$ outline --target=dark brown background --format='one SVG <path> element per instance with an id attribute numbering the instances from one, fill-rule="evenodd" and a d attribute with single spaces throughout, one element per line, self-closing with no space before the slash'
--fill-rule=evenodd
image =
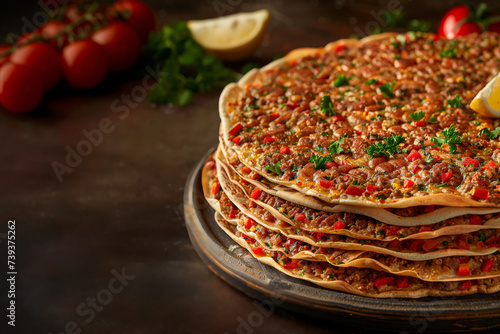
<path id="1" fill-rule="evenodd" d="M 19 116 L 0 111 L 0 233 L 6 233 L 8 220 L 15 219 L 17 224 L 17 326 L 14 333 L 60 333 L 73 320 L 84 333 L 237 333 L 238 317 L 245 318 L 255 309 L 251 299 L 231 287 L 211 273 L 195 252 L 188 238 L 183 217 L 182 198 L 185 181 L 191 168 L 217 140 L 218 125 L 217 104 L 218 93 L 196 97 L 194 104 L 186 108 L 164 107 L 156 108 L 143 101 L 130 110 L 129 116 L 122 120 L 111 109 L 113 101 L 141 86 L 139 76 L 131 73 L 112 76 L 99 89 L 80 93 L 61 86 L 47 97 L 42 107 L 33 116 Z M 365 29 L 367 22 L 376 22 L 370 11 L 386 11 L 387 3 L 380 1 L 258 1 L 238 0 L 202 1 L 150 0 L 160 23 L 197 18 L 210 18 L 222 13 L 217 4 L 225 4 L 225 14 L 268 8 L 272 16 L 264 44 L 253 61 L 263 64 L 294 48 L 310 46 L 316 47 Z M 341 323 L 316 320 L 283 310 L 277 310 L 252 333 L 362 333 L 361 329 L 344 327 Z M 109 118 L 115 127 L 88 156 L 59 182 L 51 166 L 54 161 L 64 163 L 68 145 L 74 149 L 84 137 L 81 131 L 97 128 L 102 118 Z M 122 292 L 114 295 L 112 300 L 88 325 L 83 321 L 89 317 L 77 314 L 77 306 L 107 287 L 113 276 L 112 269 L 136 276 Z M 0 13 L 0 33 L 20 32 L 25 16 L 29 21 L 40 8 L 36 2 L 16 1 Z M 430 18 L 436 30 L 439 18 L 455 1 L 414 1 L 399 2 L 411 18 Z M 5 283 L 6 242 L 2 237 L 0 257 L 2 282 Z M 4 303 L 6 291 L 3 283 L 0 300 Z M 7 321 L 2 310 L 0 329 Z"/>

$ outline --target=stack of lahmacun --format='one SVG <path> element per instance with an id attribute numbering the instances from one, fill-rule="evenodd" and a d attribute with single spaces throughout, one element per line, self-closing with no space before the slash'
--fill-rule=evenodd
<path id="1" fill-rule="evenodd" d="M 330 289 L 371 297 L 418 298 L 428 296 L 456 296 L 480 293 L 494 293 L 500 290 L 500 120 L 481 116 L 468 107 L 472 99 L 500 70 L 500 35 L 494 33 L 472 34 L 452 40 L 443 39 L 431 34 L 409 32 L 404 34 L 385 33 L 358 40 L 351 39 L 334 42 L 321 49 L 298 49 L 260 69 L 249 72 L 237 83 L 228 85 L 221 94 L 219 109 L 221 120 L 219 148 L 205 164 L 202 176 L 204 195 L 215 210 L 217 223 L 228 235 L 260 261 L 290 276 Z"/>

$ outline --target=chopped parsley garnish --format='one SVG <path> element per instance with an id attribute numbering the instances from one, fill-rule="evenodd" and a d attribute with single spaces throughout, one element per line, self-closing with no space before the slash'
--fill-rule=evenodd
<path id="1" fill-rule="evenodd" d="M 295 165 L 292 165 L 291 168 L 292 171 L 297 172 L 299 171 L 299 167 Z"/>
<path id="2" fill-rule="evenodd" d="M 422 191 L 427 191 L 427 187 L 425 185 L 421 184 L 419 184 L 418 187 L 419 190 Z"/>
<path id="3" fill-rule="evenodd" d="M 328 277 L 329 280 L 331 280 L 335 279 L 335 276 L 333 274 L 329 274 Z"/>
<path id="4" fill-rule="evenodd" d="M 338 141 L 333 142 L 329 145 L 328 149 L 332 155 L 336 155 L 341 153 L 342 151 L 343 153 L 343 148 L 339 146 L 342 144 L 344 144 L 344 136 L 340 137 Z"/>
<path id="5" fill-rule="evenodd" d="M 380 230 L 375 234 L 378 235 L 385 235 L 385 231 L 384 230 Z"/>
<path id="6" fill-rule="evenodd" d="M 448 99 L 447 102 L 450 107 L 455 108 L 461 108 L 462 106 L 462 102 L 461 104 L 462 98 L 462 97 L 457 94 L 454 99 Z"/>
<path id="7" fill-rule="evenodd" d="M 396 81 L 393 81 L 391 84 L 387 83 L 385 83 L 378 88 L 384 95 L 385 97 L 394 98 L 393 89 L 396 83 Z"/>
<path id="8" fill-rule="evenodd" d="M 441 55 L 440 53 L 441 58 L 449 57 L 450 58 L 455 58 L 457 56 L 456 49 L 454 48 L 446 48 L 442 50 Z"/>
<path id="9" fill-rule="evenodd" d="M 279 167 L 281 163 L 281 161 L 280 161 L 275 164 L 270 164 L 265 167 L 266 169 L 278 175 L 282 175 L 283 173 L 280 169 Z"/>
<path id="10" fill-rule="evenodd" d="M 425 116 L 425 112 L 413 112 L 415 113 L 410 113 L 410 117 L 415 121 L 419 121 L 420 120 Z"/>
<path id="11" fill-rule="evenodd" d="M 321 98 L 320 106 L 321 112 L 327 116 L 334 116 L 335 114 L 335 112 L 333 110 L 333 104 L 331 100 L 330 95 L 326 95 Z"/>
<path id="12" fill-rule="evenodd" d="M 269 242 L 266 242 L 265 244 L 270 250 L 272 248 Z"/>
<path id="13" fill-rule="evenodd" d="M 401 55 L 397 54 L 395 55 L 394 55 L 393 59 L 395 60 L 399 60 L 401 57 Z"/>
<path id="14" fill-rule="evenodd" d="M 320 145 L 317 147 L 316 147 L 315 151 L 317 151 L 321 153 L 324 153 L 324 148 Z"/>
<path id="15" fill-rule="evenodd" d="M 341 265 L 345 263 L 343 261 L 339 261 L 335 264 L 337 265 Z"/>
<path id="16" fill-rule="evenodd" d="M 313 155 L 310 159 L 310 161 L 314 163 L 315 170 L 316 169 L 324 169 L 326 163 L 333 160 L 332 156 L 330 155 L 324 156 L 320 156 L 313 153 Z"/>
<path id="17" fill-rule="evenodd" d="M 378 195 L 377 194 L 377 199 L 386 200 L 388 197 L 386 195 L 382 194 Z"/>
<path id="18" fill-rule="evenodd" d="M 436 188 L 446 187 L 449 185 L 446 183 L 443 183 L 436 185 L 435 189 Z"/>
<path id="19" fill-rule="evenodd" d="M 500 133 L 500 127 L 498 127 L 494 129 L 496 130 L 491 131 L 486 128 L 481 129 L 478 134 L 478 137 L 480 137 L 484 134 L 487 138 L 491 139 L 495 139 L 497 138 L 499 133 Z"/>
<path id="20" fill-rule="evenodd" d="M 370 79 L 364 84 L 369 85 L 374 84 L 379 82 L 379 80 L 372 78 Z"/>
<path id="21" fill-rule="evenodd" d="M 454 125 L 452 125 L 448 128 L 443 130 L 444 139 L 442 138 L 432 137 L 431 140 L 433 142 L 437 145 L 435 146 L 441 147 L 446 143 L 449 145 L 451 153 L 455 153 L 457 149 L 456 143 L 457 144 L 458 144 L 462 143 L 463 139 L 459 134 L 459 132 L 455 130 Z"/>
<path id="22" fill-rule="evenodd" d="M 344 86 L 349 84 L 348 80 L 350 80 L 343 74 L 339 74 L 336 76 L 336 80 L 334 81 L 334 85 L 335 87 L 339 87 Z"/>
<path id="23" fill-rule="evenodd" d="M 327 132 L 322 132 L 321 135 L 324 136 L 330 136 L 331 138 L 331 135 Z"/>
<path id="24" fill-rule="evenodd" d="M 430 124 L 437 124 L 438 122 L 438 121 L 433 114 L 429 119 L 428 122 Z"/>
<path id="25" fill-rule="evenodd" d="M 402 136 L 392 134 L 390 137 L 386 137 L 384 140 L 373 144 L 366 148 L 366 151 L 372 159 L 376 155 L 382 155 L 391 158 L 393 158 L 395 154 L 400 152 L 399 144 L 404 143 L 406 139 Z"/>

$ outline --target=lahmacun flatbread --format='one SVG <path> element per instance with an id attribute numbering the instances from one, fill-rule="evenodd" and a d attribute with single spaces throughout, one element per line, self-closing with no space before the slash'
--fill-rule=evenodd
<path id="1" fill-rule="evenodd" d="M 224 144 L 236 152 L 242 163 L 272 182 L 318 198 L 329 203 L 392 208 L 431 205 L 462 207 L 494 207 L 500 205 L 499 140 L 495 131 L 500 122 L 474 113 L 468 106 L 473 97 L 498 73 L 500 66 L 500 35 L 486 32 L 482 34 L 472 34 L 452 40 L 440 39 L 432 34 L 409 33 L 405 34 L 384 34 L 358 41 L 341 40 L 319 49 L 299 49 L 259 70 L 252 70 L 237 83 L 228 85 L 221 95 L 219 106 Z"/>

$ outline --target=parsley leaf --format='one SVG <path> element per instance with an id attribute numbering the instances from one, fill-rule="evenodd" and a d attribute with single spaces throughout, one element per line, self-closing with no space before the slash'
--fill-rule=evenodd
<path id="1" fill-rule="evenodd" d="M 413 112 L 415 113 L 410 113 L 410 117 L 415 121 L 419 121 L 420 120 L 424 117 L 425 113 L 426 112 Z"/>
<path id="2" fill-rule="evenodd" d="M 238 74 L 225 66 L 220 60 L 213 55 L 208 54 L 193 38 L 185 22 L 178 22 L 164 26 L 160 32 L 152 34 L 149 42 L 145 49 L 147 57 L 160 66 L 158 82 L 148 93 L 148 100 L 153 103 L 158 104 L 172 103 L 176 105 L 183 106 L 192 102 L 195 93 L 207 93 L 223 87 L 237 78 Z"/>
<path id="3" fill-rule="evenodd" d="M 393 89 L 396 83 L 396 81 L 393 81 L 391 84 L 387 83 L 385 83 L 378 88 L 384 95 L 385 97 L 394 98 Z"/>
<path id="4" fill-rule="evenodd" d="M 429 118 L 428 123 L 433 124 L 437 124 L 438 122 L 438 121 L 435 117 L 434 115 L 433 115 Z"/>
<path id="5" fill-rule="evenodd" d="M 344 144 L 344 136 L 340 137 L 338 141 L 333 142 L 329 145 L 328 149 L 332 155 L 337 154 L 341 154 L 339 153 L 343 152 L 343 148 L 339 146 L 342 144 Z"/>
<path id="6" fill-rule="evenodd" d="M 321 98 L 320 106 L 321 112 L 327 116 L 333 116 L 337 114 L 333 111 L 333 104 L 331 100 L 330 95 L 326 95 Z"/>
<path id="7" fill-rule="evenodd" d="M 481 129 L 478 134 L 478 137 L 480 137 L 484 134 L 485 134 L 487 138 L 491 139 L 495 139 L 497 138 L 499 133 L 500 133 L 500 127 L 497 127 L 495 130 L 491 131 L 486 128 Z"/>
<path id="8" fill-rule="evenodd" d="M 381 141 L 373 144 L 366 148 L 366 151 L 372 159 L 376 155 L 382 155 L 388 157 L 393 158 L 395 154 L 400 152 L 399 144 L 404 143 L 406 139 L 402 136 L 392 134 L 390 137 L 386 137 L 383 142 Z"/>
<path id="9" fill-rule="evenodd" d="M 443 49 L 440 55 L 442 59 L 443 58 L 448 57 L 453 58 L 457 57 L 456 49 L 454 48 L 447 48 Z"/>
<path id="10" fill-rule="evenodd" d="M 348 85 L 348 81 L 349 79 L 343 74 L 339 74 L 336 76 L 336 80 L 334 81 L 334 85 L 335 87 L 339 87 L 343 86 Z"/>
<path id="11" fill-rule="evenodd" d="M 270 164 L 265 167 L 266 169 L 278 175 L 282 175 L 283 173 L 280 169 L 279 167 L 281 163 L 281 161 L 280 161 L 275 164 Z"/>
<path id="12" fill-rule="evenodd" d="M 447 101 L 448 105 L 452 107 L 453 108 L 461 108 L 462 106 L 462 97 L 457 94 L 454 99 L 448 99 Z"/>
<path id="13" fill-rule="evenodd" d="M 458 144 L 462 143 L 463 139 L 459 134 L 459 133 L 456 129 L 455 131 L 454 125 L 452 125 L 448 128 L 443 130 L 444 139 L 442 138 L 432 137 L 431 140 L 433 142 L 439 147 L 444 146 L 442 145 L 446 143 L 449 145 L 451 153 L 455 153 L 457 149 L 456 145 L 454 144 Z"/>
<path id="14" fill-rule="evenodd" d="M 314 163 L 315 170 L 316 169 L 324 169 L 326 163 L 333 160 L 332 156 L 330 155 L 324 156 L 320 156 L 313 153 L 313 155 L 310 159 L 310 161 Z"/>
<path id="15" fill-rule="evenodd" d="M 365 85 L 369 85 L 374 84 L 379 82 L 379 80 L 372 78 L 368 80 L 365 84 Z"/>

